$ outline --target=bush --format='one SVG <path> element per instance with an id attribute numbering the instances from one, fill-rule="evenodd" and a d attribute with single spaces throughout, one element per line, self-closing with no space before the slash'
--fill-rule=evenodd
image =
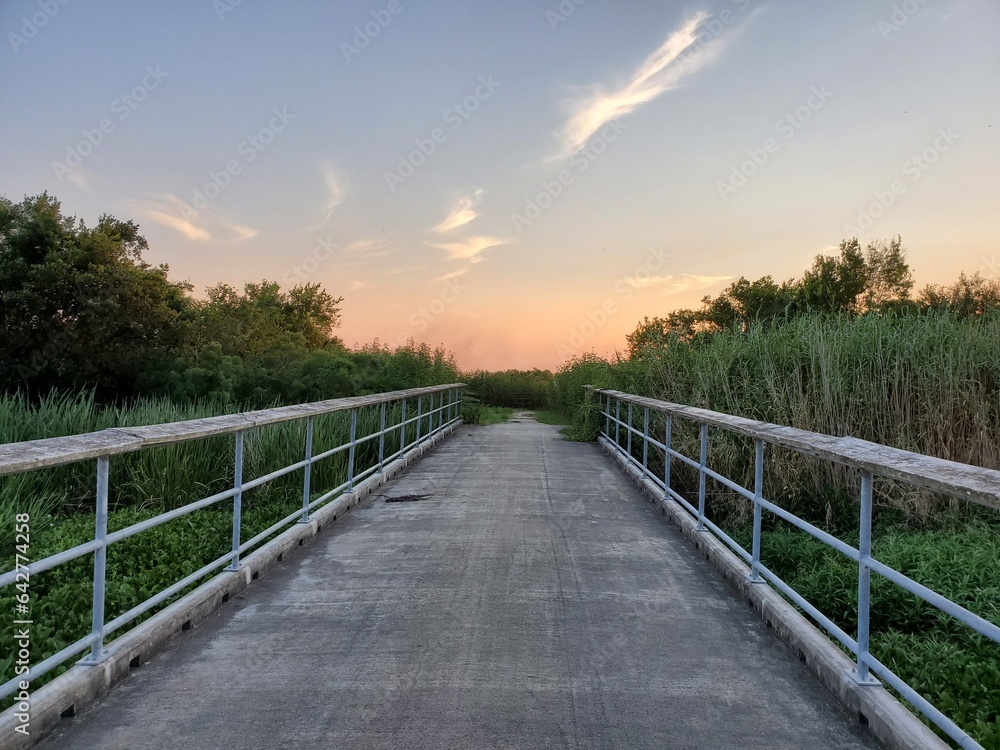
<path id="1" fill-rule="evenodd" d="M 467 392 L 463 395 L 462 410 L 462 419 L 465 424 L 479 424 L 481 420 L 483 408 L 482 403 L 479 399 Z"/>
<path id="2" fill-rule="evenodd" d="M 510 370 L 499 372 L 476 371 L 462 375 L 462 379 L 482 402 L 489 406 L 523 409 L 536 409 L 543 408 L 549 404 L 554 376 L 550 371 L 537 369 L 529 371 Z"/>

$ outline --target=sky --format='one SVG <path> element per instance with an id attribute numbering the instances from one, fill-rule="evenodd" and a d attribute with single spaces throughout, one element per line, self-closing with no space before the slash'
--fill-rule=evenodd
<path id="1" fill-rule="evenodd" d="M 740 0 L 673 2 L 634 0 L 355 1 L 178 0 L 166 3 L 0 0 L 0 194 L 13 200 L 47 191 L 61 199 L 64 212 L 94 224 L 103 212 L 138 222 L 150 245 L 145 261 L 170 265 L 171 278 L 189 280 L 200 296 L 208 286 L 274 280 L 285 286 L 315 282 L 343 300 L 340 336 L 351 345 L 420 341 L 450 349 L 463 369 L 551 368 L 586 351 L 613 355 L 642 318 L 696 305 L 738 277 L 799 277 L 818 253 L 834 253 L 841 240 L 857 235 L 863 244 L 900 234 L 918 284 L 952 282 L 963 272 L 1000 276 L 1000 3 L 995 0 L 846 0 L 836 3 Z"/>

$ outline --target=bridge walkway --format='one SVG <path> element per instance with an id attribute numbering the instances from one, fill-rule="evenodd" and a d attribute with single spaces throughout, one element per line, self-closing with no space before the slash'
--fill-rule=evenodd
<path id="1" fill-rule="evenodd" d="M 266 750 L 301 748 L 767 748 L 851 750 L 878 746 L 838 704 L 594 445 L 562 441 L 557 429 L 523 418 L 500 426 L 461 428 L 442 445 L 221 609 L 81 715 L 68 720 L 38 747 L 48 750 L 163 750 L 175 748 Z"/>

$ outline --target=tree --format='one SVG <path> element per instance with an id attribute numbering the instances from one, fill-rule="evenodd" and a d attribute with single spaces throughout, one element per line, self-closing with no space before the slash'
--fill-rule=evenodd
<path id="1" fill-rule="evenodd" d="M 862 305 L 865 311 L 873 311 L 884 310 L 908 299 L 914 284 L 912 273 L 905 259 L 905 252 L 901 245 L 901 237 L 897 235 L 887 243 L 881 240 L 869 243 L 865 253 L 865 263 L 866 285 L 862 300 Z"/>
<path id="2" fill-rule="evenodd" d="M 752 282 L 743 277 L 734 282 L 714 299 L 709 296 L 703 298 L 702 319 L 711 324 L 718 330 L 729 329 L 736 327 L 747 332 L 752 324 L 769 322 L 787 315 L 793 304 L 795 295 L 793 282 L 786 282 L 779 286 L 769 275 Z"/>
<path id="3" fill-rule="evenodd" d="M 715 297 L 705 296 L 698 310 L 681 309 L 669 313 L 664 317 L 645 317 L 632 333 L 627 335 L 629 358 L 637 358 L 661 350 L 672 342 L 693 343 L 723 330 L 737 330 L 746 333 L 754 326 L 768 325 L 799 315 L 813 313 L 880 313 L 916 305 L 909 299 L 913 281 L 900 237 L 896 236 L 889 241 L 871 242 L 863 251 L 857 238 L 841 241 L 839 256 L 818 255 L 800 280 L 789 280 L 779 284 L 769 275 L 752 281 L 742 276 Z"/>
<path id="4" fill-rule="evenodd" d="M 822 312 L 853 312 L 857 310 L 859 298 L 866 289 L 867 281 L 865 258 L 857 238 L 840 242 L 840 257 L 819 255 L 815 258 L 812 267 L 805 272 L 802 279 L 797 285 L 797 302 L 804 310 Z"/>
<path id="5" fill-rule="evenodd" d="M 651 319 L 646 316 L 634 331 L 626 336 L 628 347 L 628 357 L 635 358 L 665 348 L 672 341 L 688 342 L 696 337 L 704 325 L 704 317 L 702 313 L 689 309 L 681 309 L 670 312 L 665 318 L 655 317 Z"/>
<path id="6" fill-rule="evenodd" d="M 45 192 L 16 204 L 0 196 L 0 387 L 9 390 L 20 387 L 32 394 L 58 389 L 96 388 L 100 398 L 115 398 L 132 394 L 138 375 L 166 353 L 176 348 L 183 335 L 182 317 L 189 308 L 188 284 L 169 282 L 167 266 L 152 267 L 141 259 L 148 246 L 135 224 L 103 214 L 94 228 L 62 215 L 60 203 Z"/>
<path id="7" fill-rule="evenodd" d="M 1000 279 L 987 280 L 977 272 L 970 278 L 963 272 L 956 283 L 950 286 L 928 285 L 922 290 L 918 298 L 919 302 L 924 308 L 951 311 L 963 318 L 981 316 L 992 310 L 1000 309 Z"/>
<path id="8" fill-rule="evenodd" d="M 796 286 L 798 304 L 806 310 L 825 312 L 863 313 L 884 310 L 908 299 L 913 285 L 912 273 L 905 259 L 905 252 L 901 244 L 901 237 L 897 236 L 888 241 L 872 241 L 863 252 L 857 237 L 841 241 L 839 257 L 818 255 L 813 264 Z"/>
<path id="9" fill-rule="evenodd" d="M 243 293 L 224 283 L 207 289 L 207 301 L 197 303 L 191 344 L 196 351 L 211 343 L 219 344 L 226 355 L 253 357 L 262 355 L 290 334 L 301 335 L 302 345 L 309 350 L 318 349 L 334 341 L 332 330 L 340 324 L 339 308 L 342 298 L 334 298 L 316 283 L 297 286 L 283 293 L 277 283 L 265 280 L 259 283 L 246 283 Z"/>

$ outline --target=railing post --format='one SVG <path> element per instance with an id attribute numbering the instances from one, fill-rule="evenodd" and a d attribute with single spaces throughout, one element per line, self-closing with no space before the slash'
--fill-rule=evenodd
<path id="1" fill-rule="evenodd" d="M 620 451 L 621 450 L 620 439 L 620 429 L 621 399 L 616 397 L 615 429 L 615 435 L 616 449 Z"/>
<path id="2" fill-rule="evenodd" d="M 644 408 L 644 421 L 643 444 L 643 479 L 645 479 L 648 473 L 648 464 L 649 418 L 650 418 L 648 406 Z"/>
<path id="3" fill-rule="evenodd" d="M 749 576 L 750 583 L 765 583 L 759 572 L 761 548 L 762 518 L 762 507 L 760 502 L 763 494 L 764 448 L 764 441 L 758 437 L 755 441 L 755 469 L 754 494 L 752 555 L 751 572 Z"/>
<path id="4" fill-rule="evenodd" d="M 416 435 L 414 443 L 419 444 L 421 437 L 422 404 L 422 396 L 418 396 L 417 401 Z"/>
<path id="5" fill-rule="evenodd" d="M 672 457 L 670 453 L 672 442 L 672 415 L 668 413 L 666 417 L 665 438 L 664 442 L 665 448 L 664 460 L 665 464 L 664 471 L 664 494 L 663 499 L 665 504 L 670 498 L 671 476 L 671 461 Z"/>
<path id="6" fill-rule="evenodd" d="M 699 479 L 698 516 L 697 531 L 705 531 L 706 527 L 704 522 L 705 518 L 706 488 L 707 477 L 705 470 L 707 465 L 708 443 L 708 427 L 707 423 L 700 423 L 700 446 Z"/>
<path id="7" fill-rule="evenodd" d="M 309 506 L 311 495 L 311 474 L 314 430 L 314 419 L 310 416 L 306 421 L 305 450 L 305 461 L 303 487 L 303 505 L 302 516 L 298 523 L 309 523 Z"/>
<path id="8" fill-rule="evenodd" d="M 348 472 L 346 492 L 353 491 L 356 438 L 357 420 L 357 408 L 351 409 L 349 453 L 348 464 Z"/>
<path id="9" fill-rule="evenodd" d="M 90 665 L 100 664 L 104 658 L 103 645 L 105 614 L 106 571 L 107 551 L 106 536 L 107 538 L 109 479 L 109 456 L 102 456 L 97 459 L 96 504 L 95 513 L 95 540 L 102 544 L 94 553 L 93 594 L 92 605 L 92 634 L 98 638 L 92 646 L 91 653 L 80 663 Z"/>
<path id="10" fill-rule="evenodd" d="M 235 433 L 234 484 L 235 494 L 233 498 L 233 514 L 232 547 L 233 557 L 225 570 L 236 571 L 240 569 L 239 552 L 241 540 L 242 487 L 244 455 L 244 431 L 240 430 Z"/>
<path id="11" fill-rule="evenodd" d="M 385 434 L 386 430 L 386 402 L 381 402 L 380 417 L 379 450 L 379 459 L 378 464 L 380 473 L 384 473 Z"/>
<path id="12" fill-rule="evenodd" d="M 628 420 L 627 435 L 627 454 L 630 462 L 632 462 L 632 437 L 633 415 L 633 405 L 631 401 L 628 404 L 627 416 Z"/>
<path id="13" fill-rule="evenodd" d="M 610 394 L 608 394 L 605 414 L 606 418 L 605 433 L 605 437 L 609 439 L 611 435 L 610 431 L 611 409 L 611 398 Z"/>
<path id="14" fill-rule="evenodd" d="M 405 397 L 402 400 L 401 412 L 400 435 L 400 458 L 405 453 L 406 445 L 406 436 L 407 428 L 406 421 L 407 401 Z"/>
<path id="15" fill-rule="evenodd" d="M 871 558 L 871 543 L 873 479 L 872 471 L 862 471 L 859 544 L 858 613 L 858 630 L 857 634 L 858 652 L 854 679 L 861 685 L 876 685 L 881 684 L 870 676 L 867 658 L 869 653 L 870 607 L 870 569 L 868 563 Z"/>

